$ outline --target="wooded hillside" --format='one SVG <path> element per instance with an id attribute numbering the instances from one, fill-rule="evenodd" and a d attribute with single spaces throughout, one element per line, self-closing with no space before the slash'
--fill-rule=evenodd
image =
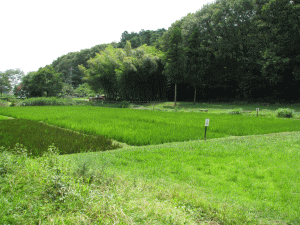
<path id="1" fill-rule="evenodd" d="M 181 101 L 202 100 L 206 101 L 213 100 L 228 101 L 237 100 L 277 102 L 284 101 L 297 101 L 298 97 L 300 81 L 300 32 L 299 28 L 300 16 L 300 1 L 279 0 L 218 0 L 213 3 L 206 5 L 195 13 L 191 13 L 173 23 L 167 30 L 161 29 L 154 31 L 142 30 L 138 33 L 123 32 L 119 43 L 104 44 L 80 51 L 66 54 L 53 61 L 52 65 L 56 72 L 60 74 L 63 82 L 71 83 L 74 88 L 86 82 L 96 91 L 105 93 L 114 99 L 135 100 L 173 100 L 175 95 L 174 91 L 177 90 L 177 99 Z"/>

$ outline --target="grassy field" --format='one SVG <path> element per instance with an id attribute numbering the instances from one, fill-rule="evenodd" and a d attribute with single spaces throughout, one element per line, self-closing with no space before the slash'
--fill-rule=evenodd
<path id="1" fill-rule="evenodd" d="M 12 155 L 3 151 L 0 159 L 1 171 L 0 220 L 1 224 L 32 224 L 36 223 L 51 224 L 205 224 L 300 224 L 300 211 L 299 144 L 300 132 L 256 136 L 223 138 L 205 141 L 197 141 L 138 147 L 130 147 L 112 151 L 64 155 L 59 157 L 51 154 L 35 159 L 28 158 L 23 155 Z"/>
<path id="2" fill-rule="evenodd" d="M 114 131 L 123 137 L 123 141 L 134 135 L 141 140 L 135 145 L 144 144 L 147 129 L 157 134 L 152 137 L 169 143 L 144 146 L 130 146 L 116 150 L 64 155 L 58 156 L 59 149 L 52 147 L 38 158 L 29 158 L 27 153 L 18 146 L 13 150 L 0 149 L 0 224 L 300 224 L 300 153 L 298 109 L 296 105 L 290 106 L 250 106 L 224 104 L 207 106 L 183 103 L 177 108 L 172 107 L 171 103 L 162 103 L 153 111 L 153 105 L 131 106 L 142 109 L 147 107 L 152 110 L 116 109 L 82 106 L 0 108 L 0 114 L 20 118 L 36 120 L 96 135 L 104 126 L 109 137 Z M 275 117 L 275 110 L 281 107 L 289 107 L 296 110 L 296 119 L 281 119 Z M 236 107 L 255 112 L 229 116 L 228 111 Z M 203 140 L 205 118 L 210 118 L 207 142 Z M 185 139 L 177 139 L 181 134 L 199 132 L 198 136 L 184 136 Z M 169 136 L 168 132 L 177 138 L 165 140 L 159 136 Z M 256 117 L 255 107 L 261 108 L 260 116 Z M 7 135 L 18 135 L 12 129 Z M 31 134 L 32 129 L 28 127 L 27 134 Z M 207 108 L 208 112 L 198 111 Z"/>

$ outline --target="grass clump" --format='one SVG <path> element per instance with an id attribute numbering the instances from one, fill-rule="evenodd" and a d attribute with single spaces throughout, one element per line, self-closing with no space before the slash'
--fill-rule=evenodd
<path id="1" fill-rule="evenodd" d="M 53 143 L 61 150 L 60 154 L 67 154 L 84 152 L 95 151 L 102 151 L 114 149 L 121 147 L 117 144 L 113 144 L 111 140 L 103 136 L 96 136 L 86 135 L 48 125 L 37 121 L 33 121 L 24 119 L 12 119 L 10 120 L 0 120 L 0 146 L 4 146 L 8 149 L 13 149 L 16 143 L 20 143 L 24 145 L 33 156 L 41 156 L 47 150 L 49 145 Z"/>
<path id="2" fill-rule="evenodd" d="M 242 108 L 236 108 L 231 110 L 230 109 L 229 114 L 242 114 Z"/>
<path id="3" fill-rule="evenodd" d="M 277 117 L 284 118 L 292 118 L 294 115 L 294 110 L 289 108 L 278 108 L 280 109 L 276 110 L 276 113 Z"/>

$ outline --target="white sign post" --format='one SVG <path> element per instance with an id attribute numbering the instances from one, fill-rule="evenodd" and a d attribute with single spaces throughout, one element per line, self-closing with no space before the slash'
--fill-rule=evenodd
<path id="1" fill-rule="evenodd" d="M 256 108 L 257 114 L 258 117 L 259 108 Z"/>
<path id="2" fill-rule="evenodd" d="M 206 136 L 207 128 L 209 125 L 209 119 L 206 119 L 205 122 L 205 131 L 204 140 L 206 140 Z"/>

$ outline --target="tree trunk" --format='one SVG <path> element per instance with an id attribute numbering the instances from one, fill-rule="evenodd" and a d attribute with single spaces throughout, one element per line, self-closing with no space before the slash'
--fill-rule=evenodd
<path id="1" fill-rule="evenodd" d="M 174 99 L 174 107 L 176 107 L 177 97 L 177 83 L 175 83 L 175 92 L 174 96 L 175 94 Z"/>
<path id="2" fill-rule="evenodd" d="M 195 87 L 194 100 L 194 104 L 196 104 L 196 87 Z"/>

